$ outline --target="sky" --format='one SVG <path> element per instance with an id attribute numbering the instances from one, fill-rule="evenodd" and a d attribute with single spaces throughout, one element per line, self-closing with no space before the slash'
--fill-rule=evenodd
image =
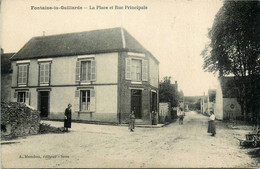
<path id="1" fill-rule="evenodd" d="M 210 41 L 207 36 L 208 30 L 212 25 L 216 14 L 223 4 L 223 0 L 2 0 L 1 9 L 1 45 L 5 53 L 13 52 L 17 52 L 33 37 L 38 36 L 42 36 L 44 31 L 46 35 L 49 35 L 77 32 L 117 27 L 123 27 L 148 50 L 159 60 L 159 76 L 161 80 L 165 76 L 171 76 L 173 84 L 175 80 L 178 82 L 179 90 L 183 91 L 185 96 L 194 96 L 203 95 L 203 91 L 207 93 L 208 89 L 215 89 L 218 85 L 217 77 L 210 73 L 204 72 L 202 68 L 203 63 L 203 59 L 200 54 L 204 47 Z M 65 10 L 60 8 L 62 7 L 73 6 L 82 7 L 82 10 Z M 139 6 L 145 8 L 140 10 L 134 9 L 125 9 L 125 6 Z M 50 9 L 36 9 L 40 7 L 58 7 L 58 10 Z M 97 6 L 107 7 L 109 9 L 97 9 Z M 115 6 L 123 6 L 123 9 L 115 9 Z"/>

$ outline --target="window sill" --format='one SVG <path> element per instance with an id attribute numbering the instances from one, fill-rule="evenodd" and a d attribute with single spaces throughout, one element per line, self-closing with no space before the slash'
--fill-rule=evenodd
<path id="1" fill-rule="evenodd" d="M 87 84 L 91 84 L 91 81 L 83 81 L 85 82 L 81 82 L 79 83 L 83 85 Z"/>
<path id="2" fill-rule="evenodd" d="M 18 84 L 18 87 L 27 87 L 27 84 Z"/>
<path id="3" fill-rule="evenodd" d="M 82 114 L 94 113 L 94 111 L 77 111 L 77 113 L 84 113 Z"/>
<path id="4" fill-rule="evenodd" d="M 140 81 L 131 81 L 132 84 L 142 84 L 142 82 Z"/>
<path id="5" fill-rule="evenodd" d="M 40 84 L 40 86 L 49 86 L 49 84 Z"/>

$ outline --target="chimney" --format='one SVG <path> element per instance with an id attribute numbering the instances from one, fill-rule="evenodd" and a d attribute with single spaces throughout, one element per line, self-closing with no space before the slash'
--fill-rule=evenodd
<path id="1" fill-rule="evenodd" d="M 175 83 L 176 91 L 178 91 L 178 85 L 176 80 Z"/>
<path id="2" fill-rule="evenodd" d="M 45 31 L 43 31 L 43 36 L 45 36 Z"/>

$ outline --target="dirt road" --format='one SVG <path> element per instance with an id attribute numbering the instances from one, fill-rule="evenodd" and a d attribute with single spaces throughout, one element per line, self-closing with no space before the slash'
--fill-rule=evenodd
<path id="1" fill-rule="evenodd" d="M 136 128 L 135 132 L 129 132 L 126 126 L 114 126 L 72 123 L 72 132 L 61 134 L 47 134 L 27 137 L 14 140 L 9 144 L 2 144 L 2 168 L 23 167 L 31 168 L 42 167 L 54 168 L 57 167 L 135 167 L 143 167 L 147 168 L 154 167 L 231 167 L 260 167 L 260 164 L 256 161 L 260 157 L 254 158 L 246 153 L 252 150 L 240 148 L 238 140 L 233 137 L 244 137 L 245 131 L 228 129 L 222 122 L 217 122 L 217 133 L 216 137 L 212 137 L 207 132 L 207 123 L 208 117 L 203 116 L 194 112 L 187 112 L 184 121 L 184 125 L 178 125 L 178 121 L 162 128 Z M 62 122 L 48 122 L 55 126 L 62 126 Z"/>

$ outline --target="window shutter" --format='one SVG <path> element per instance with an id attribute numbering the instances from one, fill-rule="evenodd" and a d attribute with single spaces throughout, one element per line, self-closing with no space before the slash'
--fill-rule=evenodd
<path id="1" fill-rule="evenodd" d="M 131 58 L 126 58 L 126 62 L 125 73 L 125 79 L 127 80 L 131 80 Z"/>
<path id="2" fill-rule="evenodd" d="M 26 98 L 29 98 L 29 93 L 30 92 L 26 91 Z"/>
<path id="3" fill-rule="evenodd" d="M 22 82 L 22 66 L 18 66 L 18 84 L 21 84 Z"/>
<path id="4" fill-rule="evenodd" d="M 90 90 L 90 111 L 94 112 L 95 110 L 95 101 L 96 103 L 95 98 L 95 90 Z"/>
<path id="5" fill-rule="evenodd" d="M 49 64 L 45 64 L 45 81 L 44 79 L 45 83 L 49 83 L 49 69 L 50 71 L 49 67 L 50 69 L 50 64 L 48 63 Z"/>
<path id="6" fill-rule="evenodd" d="M 80 66 L 81 62 L 79 61 L 77 61 L 76 64 L 76 79 L 75 77 L 76 81 L 80 81 Z"/>
<path id="7" fill-rule="evenodd" d="M 91 80 L 94 80 L 92 81 L 96 80 L 96 65 L 95 60 L 92 60 L 91 63 Z"/>
<path id="8" fill-rule="evenodd" d="M 29 83 L 28 82 L 29 69 L 29 65 L 25 65 L 25 84 Z"/>
<path id="9" fill-rule="evenodd" d="M 31 93 L 32 92 L 26 91 L 26 96 L 25 103 L 29 105 L 30 105 L 30 101 Z"/>
<path id="10" fill-rule="evenodd" d="M 142 60 L 142 80 L 144 81 L 148 81 L 148 61 L 146 60 Z"/>
<path id="11" fill-rule="evenodd" d="M 42 64 L 40 64 L 40 83 L 43 83 L 44 81 L 44 65 Z"/>
<path id="12" fill-rule="evenodd" d="M 77 113 L 79 110 L 79 102 L 80 96 L 79 98 L 80 94 L 80 91 L 78 90 L 75 91 L 74 105 L 74 109 Z"/>
<path id="13" fill-rule="evenodd" d="M 17 98 L 18 93 L 16 92 L 14 92 L 14 98 Z"/>

